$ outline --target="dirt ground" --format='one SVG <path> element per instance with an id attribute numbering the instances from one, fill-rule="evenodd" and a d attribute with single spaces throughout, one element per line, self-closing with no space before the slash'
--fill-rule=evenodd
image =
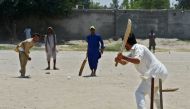
<path id="1" fill-rule="evenodd" d="M 0 53 L 0 109 L 136 109 L 136 105 L 135 101 L 134 92 L 141 80 L 138 73 L 132 64 L 129 64 L 125 66 L 121 66 L 115 67 L 113 59 L 117 53 L 115 52 L 105 52 L 102 58 L 99 62 L 99 66 L 97 72 L 98 77 L 78 77 L 78 73 L 80 65 L 85 56 L 85 52 L 75 51 L 62 51 L 58 53 L 58 61 L 57 66 L 61 69 L 56 71 L 50 70 L 51 71 L 42 70 L 46 67 L 46 59 L 44 51 L 31 51 L 32 62 L 28 62 L 27 70 L 27 74 L 32 77 L 28 79 L 24 79 L 18 78 L 19 74 L 19 64 L 18 55 L 14 51 L 8 50 L 1 50 Z M 158 52 L 155 54 L 167 67 L 169 72 L 169 76 L 163 85 L 164 88 L 172 87 L 176 87 L 180 88 L 179 91 L 170 93 L 164 93 L 164 109 L 190 109 L 190 93 L 189 95 L 190 89 L 189 82 L 190 76 L 190 52 L 176 52 L 172 51 L 170 52 Z M 83 73 L 83 76 L 91 74 L 87 63 Z M 148 109 L 149 105 L 149 100 L 147 95 L 147 109 Z M 49 72 L 51 74 L 46 74 Z"/>

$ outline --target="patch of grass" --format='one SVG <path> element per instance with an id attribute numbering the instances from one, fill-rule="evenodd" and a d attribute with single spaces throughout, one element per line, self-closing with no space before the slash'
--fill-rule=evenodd
<path id="1" fill-rule="evenodd" d="M 44 51 L 46 49 L 39 47 L 34 47 L 30 50 L 37 51 Z"/>
<path id="2" fill-rule="evenodd" d="M 105 51 L 116 51 L 120 50 L 121 44 L 120 43 L 116 43 L 116 44 L 106 46 Z"/>
<path id="3" fill-rule="evenodd" d="M 86 45 L 82 45 L 75 44 L 67 46 L 72 50 L 81 51 L 86 51 Z"/>
<path id="4" fill-rule="evenodd" d="M 190 52 L 190 49 L 180 48 L 182 49 L 177 49 L 174 51 L 181 52 Z"/>
<path id="5" fill-rule="evenodd" d="M 156 52 L 166 52 L 170 51 L 170 49 L 162 48 L 156 48 Z"/>
<path id="6" fill-rule="evenodd" d="M 0 46 L 0 50 L 12 50 L 16 48 L 12 46 Z"/>

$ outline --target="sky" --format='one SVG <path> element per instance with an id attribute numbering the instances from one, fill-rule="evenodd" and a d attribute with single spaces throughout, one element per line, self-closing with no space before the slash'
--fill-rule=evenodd
<path id="1" fill-rule="evenodd" d="M 100 2 L 101 5 L 105 5 L 109 6 L 112 1 L 113 0 L 91 0 L 94 2 Z M 173 6 L 173 4 L 177 3 L 176 0 L 170 0 L 170 5 Z M 119 0 L 119 4 L 121 4 L 123 1 L 124 0 Z"/>

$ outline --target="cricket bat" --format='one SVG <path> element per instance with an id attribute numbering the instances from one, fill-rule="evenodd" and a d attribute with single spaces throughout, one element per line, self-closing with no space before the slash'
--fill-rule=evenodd
<path id="1" fill-rule="evenodd" d="M 174 92 L 180 89 L 178 88 L 168 88 L 166 89 L 162 89 L 162 92 Z"/>
<path id="2" fill-rule="evenodd" d="M 79 71 L 79 76 L 81 76 L 84 68 L 87 61 L 87 55 L 86 57 L 83 61 Z"/>
<path id="3" fill-rule="evenodd" d="M 118 53 L 118 54 L 123 52 L 124 48 L 125 50 L 125 45 L 131 32 L 132 24 L 131 19 L 128 19 L 128 23 L 127 26 L 123 40 L 120 50 Z M 118 64 L 118 62 L 116 62 L 115 65 L 116 67 Z"/>

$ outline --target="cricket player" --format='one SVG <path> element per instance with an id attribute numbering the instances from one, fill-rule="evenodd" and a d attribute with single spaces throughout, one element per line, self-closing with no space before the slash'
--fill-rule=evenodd
<path id="1" fill-rule="evenodd" d="M 57 53 L 55 52 L 57 52 L 56 47 L 57 42 L 56 35 L 52 27 L 48 27 L 47 34 L 45 37 L 45 47 L 47 58 L 48 68 L 47 66 L 46 70 L 50 70 L 50 62 L 51 58 L 53 58 L 53 62 L 54 64 L 53 68 L 54 70 L 58 70 L 58 68 L 56 68 L 56 57 Z"/>
<path id="2" fill-rule="evenodd" d="M 155 83 L 154 90 L 155 88 L 154 95 L 155 93 L 154 98 L 155 96 L 154 102 L 156 103 L 157 109 L 160 109 L 159 90 L 159 79 L 163 79 L 161 80 L 164 81 L 168 75 L 168 73 L 166 67 L 156 58 L 152 52 L 150 52 L 148 48 L 143 45 L 137 44 L 134 34 L 131 34 L 128 39 L 127 44 L 126 42 L 125 48 L 131 53 L 127 56 L 125 56 L 120 53 L 115 59 L 115 61 L 123 65 L 127 64 L 129 62 L 134 64 L 137 70 L 141 75 L 142 80 L 135 93 L 136 99 L 136 101 L 138 109 L 146 109 L 145 104 L 145 96 L 147 93 L 150 97 L 151 93 L 151 78 L 153 78 L 155 79 Z"/>
<path id="3" fill-rule="evenodd" d="M 153 49 L 153 53 L 155 53 L 155 48 L 156 44 L 155 39 L 156 38 L 155 35 L 154 31 L 152 29 L 148 35 L 149 39 L 149 48 L 150 52 L 152 47 Z"/>
<path id="4" fill-rule="evenodd" d="M 32 35 L 32 38 L 27 39 L 18 44 L 15 50 L 15 51 L 19 53 L 19 57 L 21 69 L 20 70 L 21 76 L 19 77 L 24 78 L 28 77 L 26 75 L 25 77 L 26 69 L 26 65 L 29 59 L 30 62 L 31 59 L 29 55 L 30 52 L 29 51 L 40 39 L 40 35 L 37 33 L 36 33 Z"/>
<path id="5" fill-rule="evenodd" d="M 88 62 L 91 70 L 92 71 L 91 76 L 96 76 L 97 64 L 98 66 L 98 61 L 101 57 L 102 53 L 103 55 L 104 48 L 104 44 L 102 39 L 101 36 L 95 33 L 95 27 L 93 26 L 91 26 L 90 29 L 91 34 L 89 35 L 88 35 L 86 40 L 88 44 L 87 51 Z"/>

